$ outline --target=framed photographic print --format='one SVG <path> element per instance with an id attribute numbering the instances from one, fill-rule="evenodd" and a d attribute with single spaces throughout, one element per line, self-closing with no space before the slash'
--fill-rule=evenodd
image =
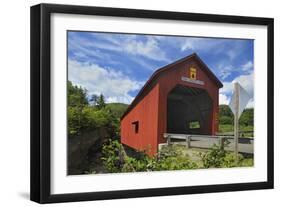
<path id="1" fill-rule="evenodd" d="M 273 188 L 273 19 L 269 18 L 234 16 L 95 7 L 46 4 L 41 4 L 31 7 L 31 200 L 44 203 L 125 198 L 246 190 Z"/>

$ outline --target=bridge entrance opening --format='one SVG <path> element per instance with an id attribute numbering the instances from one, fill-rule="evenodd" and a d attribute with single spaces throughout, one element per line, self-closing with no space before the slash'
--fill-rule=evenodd
<path id="1" fill-rule="evenodd" d="M 167 133 L 184 134 L 211 134 L 212 126 L 212 120 L 213 112 L 212 114 L 213 106 L 213 102 L 206 90 L 198 88 L 184 86 L 182 85 L 178 85 L 172 89 L 168 95 L 167 102 Z"/>

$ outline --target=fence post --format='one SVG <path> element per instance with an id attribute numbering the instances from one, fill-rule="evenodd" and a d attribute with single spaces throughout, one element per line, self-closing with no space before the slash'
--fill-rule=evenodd
<path id="1" fill-rule="evenodd" d="M 219 137 L 219 143 L 220 149 L 224 149 L 224 145 L 225 139 L 224 137 Z"/>
<path id="2" fill-rule="evenodd" d="M 170 135 L 168 135 L 167 140 L 167 144 L 170 145 L 171 144 L 171 140 Z"/>
<path id="3" fill-rule="evenodd" d="M 188 150 L 190 147 L 191 138 L 192 137 L 188 136 L 186 138 L 186 146 Z"/>

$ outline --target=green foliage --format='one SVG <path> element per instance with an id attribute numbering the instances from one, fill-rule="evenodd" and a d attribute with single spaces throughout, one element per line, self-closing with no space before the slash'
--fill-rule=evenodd
<path id="1" fill-rule="evenodd" d="M 94 94 L 90 97 L 90 102 L 94 105 L 98 104 L 97 103 L 98 97 L 99 99 L 98 95 Z"/>
<path id="2" fill-rule="evenodd" d="M 243 157 L 241 154 L 238 154 L 238 159 L 236 162 L 236 157 L 234 153 L 233 153 L 227 152 L 229 153 L 226 153 L 222 163 L 222 166 L 220 167 L 229 168 L 233 167 L 237 167 L 241 166 L 241 162 L 242 162 L 244 158 Z"/>
<path id="3" fill-rule="evenodd" d="M 198 168 L 197 164 L 190 160 L 189 156 L 186 154 L 184 152 L 180 146 L 174 145 L 169 145 L 171 146 L 166 146 L 162 148 L 159 152 L 158 157 L 156 168 L 155 170 L 176 170 L 189 169 L 193 169 Z"/>
<path id="4" fill-rule="evenodd" d="M 105 167 L 110 173 L 125 172 L 146 171 L 147 167 L 147 163 L 151 162 L 153 158 L 150 158 L 144 154 L 140 154 L 140 155 L 139 159 L 127 156 L 122 146 L 119 141 L 115 140 L 114 141 L 110 140 L 109 141 L 109 142 L 103 145 L 102 152 L 102 157 L 103 163 Z"/>
<path id="5" fill-rule="evenodd" d="M 251 126 L 239 125 L 239 131 L 240 137 L 252 137 L 254 136 L 253 132 L 254 130 L 254 126 Z M 226 124 L 220 124 L 219 127 L 219 131 L 220 133 L 233 135 L 234 127 L 232 123 L 232 125 Z M 243 132 L 246 131 L 248 132 Z"/>
<path id="6" fill-rule="evenodd" d="M 74 86 L 71 81 L 68 81 L 67 86 L 68 94 L 68 106 L 75 107 L 82 107 L 86 105 L 88 105 L 87 94 L 87 90 L 82 88 L 83 87 Z"/>
<path id="7" fill-rule="evenodd" d="M 101 95 L 97 98 L 96 102 L 96 106 L 99 110 L 105 108 L 106 104 L 105 103 L 105 99 L 103 95 L 104 94 L 99 94 Z"/>
<path id="8" fill-rule="evenodd" d="M 102 155 L 103 155 L 101 159 L 102 159 L 104 164 L 106 168 L 109 172 L 114 173 L 121 172 L 122 168 L 122 161 L 121 154 L 122 146 L 117 140 L 111 141 L 113 140 L 109 140 L 109 143 L 103 145 L 102 150 Z"/>
<path id="9" fill-rule="evenodd" d="M 112 173 L 121 172 L 136 172 L 151 171 L 170 170 L 174 170 L 191 169 L 198 168 L 197 164 L 191 161 L 187 155 L 183 153 L 183 151 L 179 148 L 172 146 L 165 147 L 160 150 L 158 154 L 154 156 L 149 156 L 144 152 L 138 152 L 139 154 L 138 158 L 127 156 L 121 144 L 117 140 L 113 141 L 111 139 L 108 143 L 103 146 L 102 154 L 103 156 L 102 158 L 104 165 L 108 171 Z"/>
<path id="10" fill-rule="evenodd" d="M 254 109 L 252 108 L 248 108 L 250 109 L 245 109 L 242 114 L 239 120 L 239 123 L 244 126 L 253 126 L 254 124 Z"/>
<path id="11" fill-rule="evenodd" d="M 125 162 L 122 168 L 122 172 L 138 172 L 151 171 L 155 169 L 156 161 L 156 159 L 152 157 L 152 158 L 148 156 L 144 155 L 137 159 L 132 157 L 126 156 L 125 161 Z"/>
<path id="12" fill-rule="evenodd" d="M 199 129 L 200 127 L 200 122 L 198 121 L 191 121 L 193 122 L 189 122 L 189 128 L 192 129 Z"/>
<path id="13" fill-rule="evenodd" d="M 233 135 L 234 128 L 233 124 L 219 124 L 219 132 L 224 133 L 232 132 Z"/>
<path id="14" fill-rule="evenodd" d="M 219 108 L 219 123 L 222 124 L 233 124 L 233 114 L 230 108 L 226 105 L 220 105 Z M 253 108 L 249 108 L 244 110 L 239 120 L 239 124 L 245 126 L 253 126 L 254 114 L 254 110 Z"/>
<path id="15" fill-rule="evenodd" d="M 84 126 L 87 128 L 97 128 L 109 125 L 111 120 L 111 114 L 108 112 L 104 110 L 98 110 L 93 107 L 85 107 L 82 113 L 85 114 L 85 115 L 87 122 L 84 123 Z"/>
<path id="16" fill-rule="evenodd" d="M 74 135 L 79 134 L 79 133 L 81 129 L 81 120 L 83 119 L 82 116 L 81 109 L 77 107 L 68 106 L 67 108 L 68 120 L 68 134 L 70 135 Z"/>
<path id="17" fill-rule="evenodd" d="M 229 106 L 225 105 L 220 105 L 219 108 L 219 132 L 225 133 L 232 132 L 233 132 L 234 129 L 233 128 L 234 121 L 233 114 L 230 109 Z M 239 130 L 242 131 L 253 131 L 254 119 L 254 109 L 252 108 L 248 108 L 250 109 L 245 109 L 240 117 L 239 122 Z M 253 133 L 244 133 L 240 135 L 242 136 L 249 137 L 253 137 Z"/>
<path id="18" fill-rule="evenodd" d="M 233 122 L 233 113 L 232 112 L 228 105 L 220 105 L 219 108 L 219 117 L 229 117 L 232 121 L 232 122 L 227 123 L 230 124 Z"/>
<path id="19" fill-rule="evenodd" d="M 88 105 L 87 95 L 87 91 L 81 87 L 75 86 L 69 81 L 68 80 L 67 86 L 68 94 L 67 92 L 68 98 L 67 97 L 68 105 L 68 109 L 67 107 L 68 117 L 68 134 L 72 135 L 79 134 L 83 128 L 83 123 L 85 120 L 85 118 L 82 111 L 84 107 Z"/>
<path id="20" fill-rule="evenodd" d="M 105 128 L 111 137 L 115 138 L 119 136 L 120 132 L 120 122 L 119 117 L 115 115 L 119 112 L 114 111 L 114 107 L 110 108 L 109 106 L 107 109 L 104 96 L 101 94 L 100 96 L 92 95 L 90 101 L 94 103 L 94 105 L 89 105 L 87 98 L 87 90 L 77 86 L 75 86 L 68 80 L 68 105 L 67 109 L 68 115 L 68 134 L 71 136 L 80 134 L 86 131 L 93 130 L 100 128 Z"/>
<path id="21" fill-rule="evenodd" d="M 127 104 L 119 103 L 108 103 L 105 108 L 111 112 L 115 117 L 120 118 L 121 118 L 121 117 L 124 113 L 128 107 L 128 105 Z"/>
<path id="22" fill-rule="evenodd" d="M 253 159 L 244 159 L 244 157 L 240 154 L 239 153 L 237 161 L 234 153 L 225 151 L 224 149 L 214 144 L 210 151 L 203 153 L 199 153 L 204 168 L 225 168 L 236 167 L 253 166 Z"/>
<path id="23" fill-rule="evenodd" d="M 254 160 L 252 158 L 249 158 L 241 160 L 240 165 L 240 167 L 249 167 L 254 166 Z"/>
<path id="24" fill-rule="evenodd" d="M 103 127 L 107 127 L 109 131 L 110 130 L 116 131 L 115 132 L 111 132 L 111 136 L 115 136 L 115 135 L 119 134 L 119 121 L 120 120 L 115 117 L 108 111 L 104 109 L 99 110 L 92 106 L 86 106 L 81 109 L 77 107 L 70 107 L 69 105 L 68 110 L 68 131 L 70 135 L 76 135 L 84 131 L 94 130 L 95 129 Z"/>
<path id="25" fill-rule="evenodd" d="M 223 125 L 233 125 L 234 121 L 233 113 L 232 112 L 228 105 L 220 105 L 219 108 L 219 122 L 220 126 Z M 230 131 L 225 131 L 228 132 Z M 225 132 L 224 130 L 223 132 Z"/>
<path id="26" fill-rule="evenodd" d="M 219 123 L 225 125 L 233 125 L 233 118 L 228 116 L 220 116 L 219 119 Z"/>
<path id="27" fill-rule="evenodd" d="M 117 140 L 111 141 L 103 145 L 102 156 L 103 163 L 108 172 L 112 173 L 125 172 L 134 172 L 155 171 L 172 170 L 195 169 L 203 167 L 204 168 L 223 168 L 238 167 L 253 166 L 253 159 L 246 159 L 241 155 L 239 154 L 237 162 L 234 153 L 228 152 L 216 145 L 213 146 L 212 149 L 206 152 L 200 152 L 199 155 L 202 162 L 202 166 L 200 166 L 189 158 L 189 156 L 185 153 L 184 146 L 180 146 L 174 145 L 166 146 L 161 149 L 157 155 L 153 156 L 149 156 L 143 152 L 139 152 L 139 157 L 131 157 L 126 154 L 121 144 Z"/>
<path id="28" fill-rule="evenodd" d="M 210 167 L 218 168 L 222 166 L 224 161 L 224 159 L 226 155 L 226 151 L 215 144 L 214 145 L 211 150 L 205 153 L 202 153 L 201 151 L 200 155 L 203 165 L 204 168 L 212 168 Z"/>

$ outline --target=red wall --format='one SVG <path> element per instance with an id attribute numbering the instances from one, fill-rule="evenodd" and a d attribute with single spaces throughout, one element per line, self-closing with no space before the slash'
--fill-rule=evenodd
<path id="1" fill-rule="evenodd" d="M 121 142 L 124 144 L 139 150 L 145 150 L 149 147 L 149 154 L 155 154 L 158 148 L 157 137 L 158 113 L 158 106 L 159 88 L 159 84 L 156 84 L 152 89 L 126 116 L 122 119 L 121 124 Z M 139 121 L 139 132 L 135 134 L 134 128 L 132 124 L 135 121 Z"/>
<path id="2" fill-rule="evenodd" d="M 166 138 L 165 140 L 162 135 L 166 132 L 167 124 L 167 97 L 170 91 L 178 84 L 184 85 L 185 86 L 201 88 L 206 90 L 213 101 L 213 111 L 209 121 L 209 128 L 205 130 L 210 134 L 215 134 L 218 129 L 218 92 L 219 88 L 211 78 L 205 72 L 200 69 L 201 65 L 195 61 L 190 61 L 184 63 L 178 64 L 161 75 L 158 79 L 156 85 L 152 86 L 152 88 L 142 99 L 121 121 L 121 142 L 126 145 L 139 150 L 150 148 L 149 154 L 155 154 L 158 149 L 158 144 L 166 142 Z M 186 82 L 181 80 L 181 76 L 189 77 L 189 68 L 194 66 L 197 70 L 197 80 L 204 81 L 204 85 L 202 85 Z M 139 132 L 135 133 L 132 122 L 139 121 Z"/>

